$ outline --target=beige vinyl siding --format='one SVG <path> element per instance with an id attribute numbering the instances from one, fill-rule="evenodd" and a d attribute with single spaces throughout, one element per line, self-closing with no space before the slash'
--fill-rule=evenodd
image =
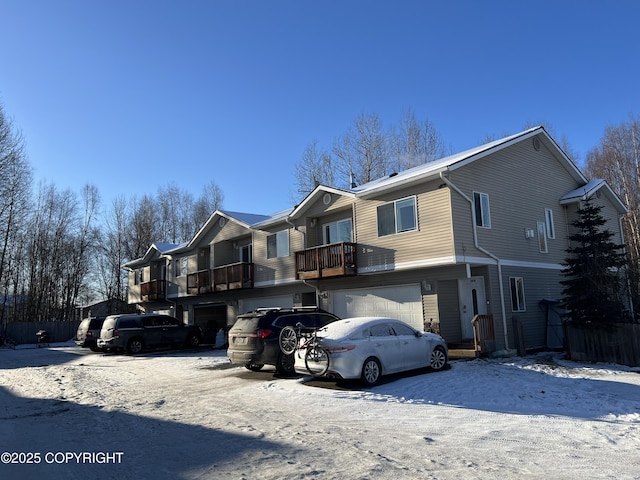
<path id="1" fill-rule="evenodd" d="M 295 259 L 294 252 L 303 249 L 303 232 L 292 230 L 288 224 L 282 224 L 280 225 L 271 227 L 267 230 L 255 230 L 253 238 L 253 252 L 255 283 L 276 283 L 284 281 L 293 281 L 295 278 Z M 289 256 L 273 258 L 267 258 L 267 236 L 287 229 L 289 241 Z"/>
<path id="2" fill-rule="evenodd" d="M 404 263 L 419 262 L 452 257 L 454 253 L 450 197 L 448 189 L 438 189 L 435 181 L 422 186 L 421 190 L 414 189 L 401 191 L 378 199 L 359 200 L 356 204 L 356 238 L 360 248 L 358 261 L 359 267 L 390 269 Z M 377 208 L 393 201 L 416 195 L 417 221 L 418 230 L 378 237 Z"/>
<path id="3" fill-rule="evenodd" d="M 520 261 L 552 263 L 562 263 L 566 241 L 562 224 L 565 214 L 559 202 L 561 197 L 578 186 L 573 178 L 560 162 L 542 145 L 539 151 L 534 150 L 531 141 L 527 140 L 509 147 L 454 171 L 450 174 L 450 180 L 472 200 L 474 191 L 489 194 L 491 228 L 477 227 L 478 244 L 502 259 L 516 259 Z M 536 228 L 537 222 L 545 222 L 545 208 L 552 209 L 556 228 L 556 239 L 548 239 L 548 254 L 540 253 Z M 528 227 L 535 230 L 535 237 L 530 239 L 525 238 L 525 231 Z M 470 218 L 467 205 L 464 213 L 460 218 Z M 467 241 L 464 237 L 458 236 L 456 230 L 456 242 Z M 458 242 L 455 249 L 460 250 L 461 246 Z M 461 214 L 457 209 L 456 202 L 456 215 Z M 456 228 L 461 227 L 456 222 Z"/>
<path id="4" fill-rule="evenodd" d="M 328 193 L 331 197 L 331 202 L 327 205 L 324 204 L 323 199 L 324 195 L 306 210 L 305 216 L 310 217 L 320 217 L 331 213 L 337 210 L 350 210 L 354 202 L 353 198 L 332 193 Z"/>
<path id="5" fill-rule="evenodd" d="M 546 269 L 503 267 L 503 275 L 505 298 L 505 308 L 509 335 L 510 347 L 515 349 L 514 319 L 522 323 L 523 327 L 525 345 L 525 349 L 534 349 L 546 346 L 546 310 L 539 303 L 543 300 L 562 300 L 562 287 L 559 283 L 563 277 L 560 271 L 555 271 Z M 521 277 L 523 280 L 526 311 L 522 312 L 513 312 L 510 292 L 510 277 Z"/>

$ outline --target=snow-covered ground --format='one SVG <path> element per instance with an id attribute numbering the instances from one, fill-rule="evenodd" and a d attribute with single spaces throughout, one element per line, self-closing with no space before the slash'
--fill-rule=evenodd
<path id="1" fill-rule="evenodd" d="M 134 356 L 96 354 L 68 344 L 0 351 L 0 479 L 219 479 L 413 479 L 588 479 L 593 478 L 640 479 L 640 370 L 605 364 L 581 364 L 563 360 L 561 354 L 550 353 L 520 358 L 452 362 L 450 369 L 440 372 L 423 371 L 393 378 L 374 388 L 315 381 L 305 378 L 278 378 L 272 369 L 256 373 L 229 365 L 224 351 L 207 349 L 195 351 L 163 351 Z"/>

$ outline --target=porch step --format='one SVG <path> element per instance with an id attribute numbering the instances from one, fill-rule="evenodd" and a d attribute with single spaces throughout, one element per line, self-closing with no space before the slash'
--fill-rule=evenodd
<path id="1" fill-rule="evenodd" d="M 464 348 L 449 348 L 448 352 L 449 358 L 476 358 L 476 352 L 474 349 Z"/>

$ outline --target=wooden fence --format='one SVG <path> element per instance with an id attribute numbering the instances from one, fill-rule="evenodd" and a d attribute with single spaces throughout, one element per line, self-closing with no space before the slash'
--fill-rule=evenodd
<path id="1" fill-rule="evenodd" d="M 577 361 L 600 362 L 608 362 L 635 367 L 640 366 L 640 324 L 613 324 L 609 326 L 595 329 L 575 326 L 570 324 L 565 324 L 565 336 L 567 351 L 571 359 Z"/>
<path id="2" fill-rule="evenodd" d="M 6 330 L 7 336 L 14 340 L 18 344 L 35 344 L 37 340 L 36 333 L 40 329 L 48 331 L 49 342 L 65 342 L 71 339 L 75 338 L 76 333 L 80 320 L 76 321 L 62 321 L 40 322 L 14 322 L 6 324 Z M 3 327 L 0 325 L 0 334 L 2 333 Z"/>

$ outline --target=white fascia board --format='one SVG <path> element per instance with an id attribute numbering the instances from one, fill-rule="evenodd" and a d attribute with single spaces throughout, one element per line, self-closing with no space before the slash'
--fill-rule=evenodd
<path id="1" fill-rule="evenodd" d="M 351 198 L 355 198 L 356 194 L 352 192 L 322 185 L 320 185 L 304 198 L 302 202 L 293 209 L 289 216 L 289 220 L 294 220 L 303 216 L 305 211 L 317 201 L 326 193 L 328 193 Z"/>

